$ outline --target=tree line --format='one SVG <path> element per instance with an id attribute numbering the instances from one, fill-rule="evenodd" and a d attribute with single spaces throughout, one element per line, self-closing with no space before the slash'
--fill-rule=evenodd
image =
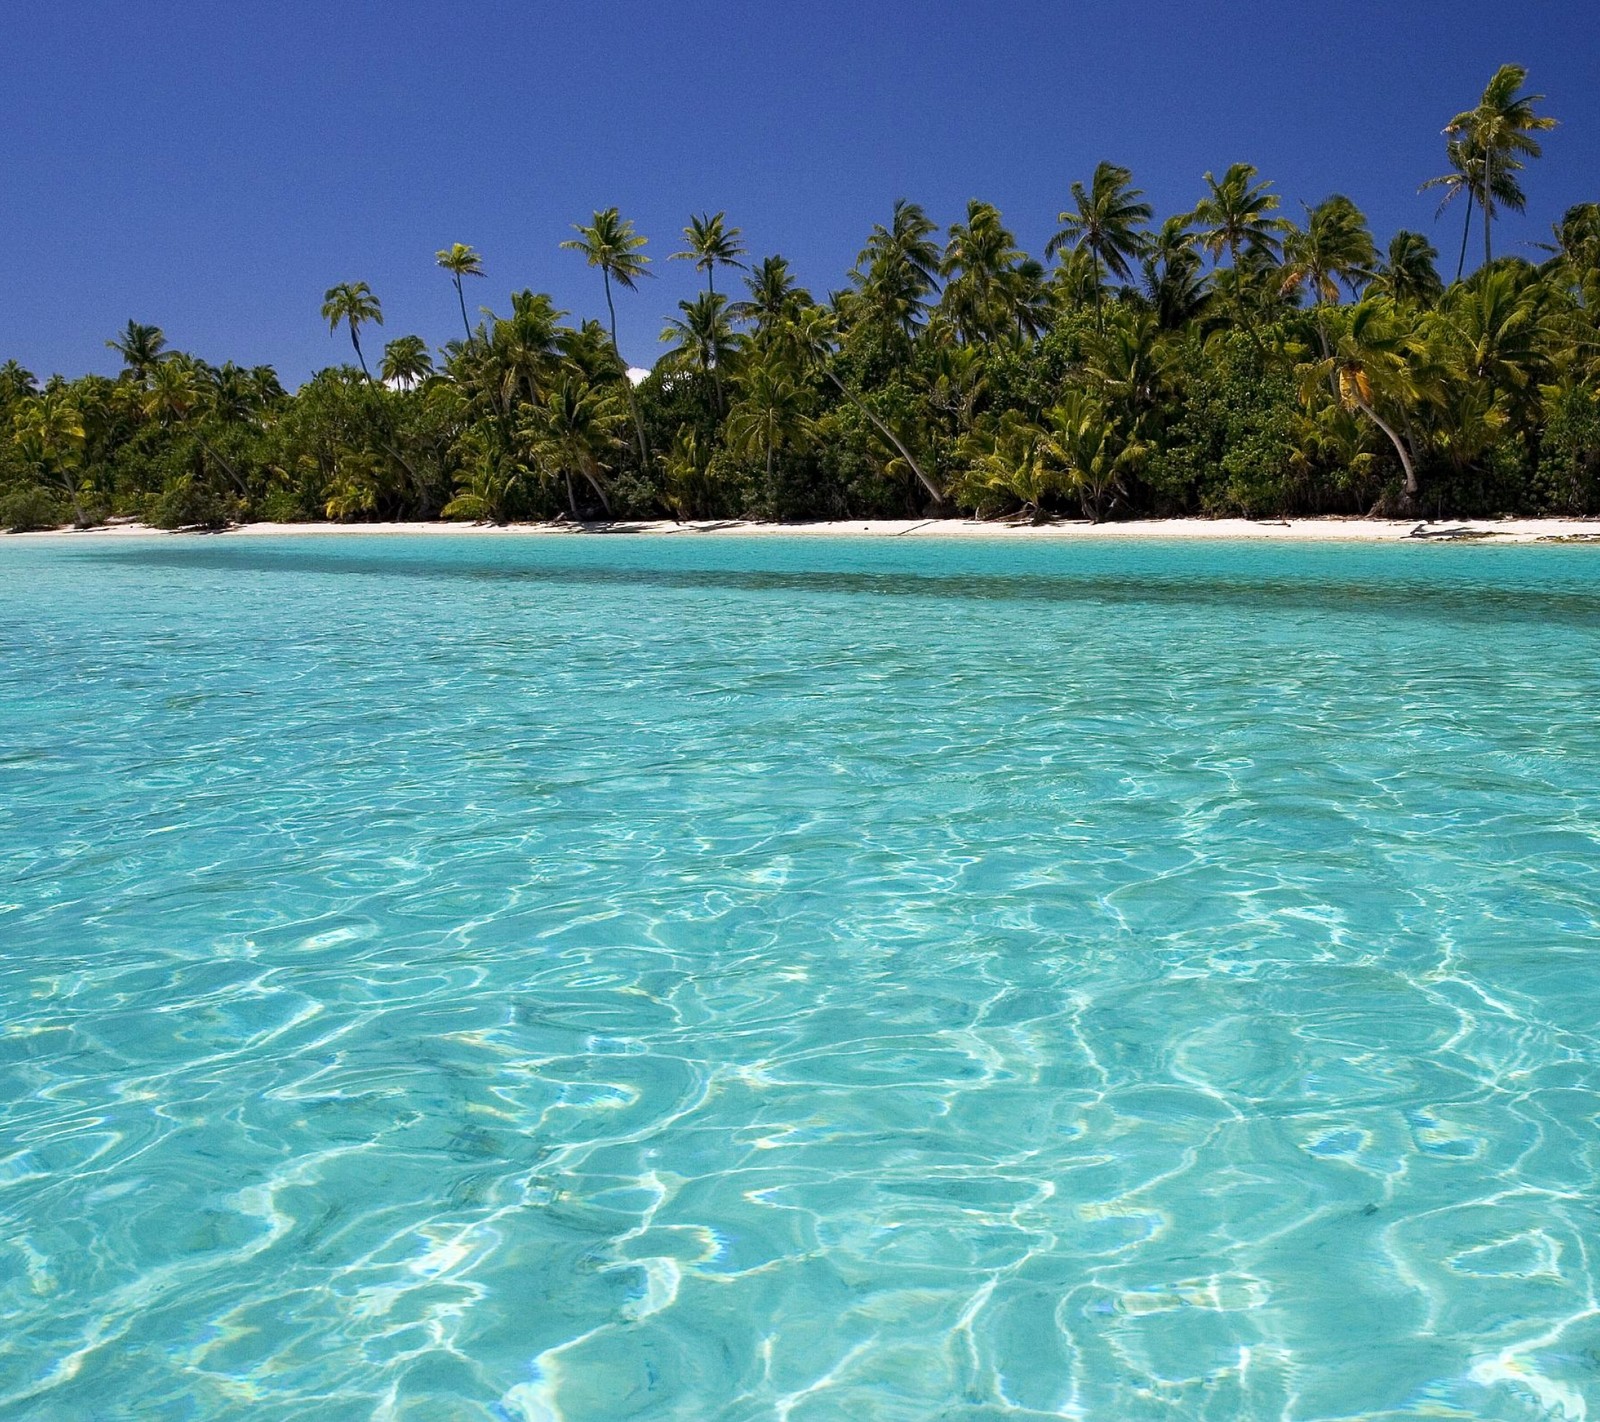
<path id="1" fill-rule="evenodd" d="M 843 287 L 820 298 L 801 287 L 781 254 L 754 260 L 723 212 L 692 217 L 672 258 L 693 261 L 706 287 L 664 324 L 664 358 L 635 386 L 618 352 L 615 308 L 652 274 L 646 239 L 614 208 L 595 213 L 565 244 L 598 273 L 607 319 L 571 322 L 548 295 L 523 289 L 473 322 L 465 291 L 486 273 L 480 253 L 460 242 L 436 254 L 459 299 L 462 333 L 436 350 L 415 334 L 373 345 L 383 306 L 364 281 L 330 287 L 320 314 L 355 356 L 288 392 L 270 367 L 215 366 L 169 346 L 159 327 L 132 321 L 114 341 L 122 374 L 40 381 L 13 361 L 0 366 L 0 524 L 20 529 L 135 515 L 163 527 L 214 527 L 245 519 L 821 518 L 959 514 L 1020 518 L 1182 515 L 1600 513 L 1600 204 L 1571 207 L 1534 256 L 1494 253 L 1495 218 L 1526 207 L 1520 176 L 1554 123 L 1513 64 L 1444 129 L 1447 172 L 1422 184 L 1462 217 L 1460 249 L 1448 281 L 1426 236 L 1402 229 L 1380 252 L 1361 210 L 1339 193 L 1288 217 L 1272 184 L 1244 162 L 1205 176 L 1195 208 L 1159 221 L 1127 168 L 1103 161 L 1071 194 L 1040 262 L 1022 251 L 995 206 L 975 200 L 943 233 L 918 204 L 902 200 L 870 234 Z M 1466 273 L 1475 232 L 1483 260 Z"/>

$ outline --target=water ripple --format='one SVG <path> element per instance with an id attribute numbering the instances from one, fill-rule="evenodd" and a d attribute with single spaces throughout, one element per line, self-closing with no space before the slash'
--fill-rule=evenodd
<path id="1" fill-rule="evenodd" d="M 1585 1419 L 1600 1413 L 1596 1238 L 1600 901 L 1600 602 L 1587 549 L 872 546 L 809 541 L 394 541 L 347 545 L 180 543 L 0 548 L 0 1310 L 0 1417 L 497 1419 L 501 1422 L 1396 1418 Z"/>

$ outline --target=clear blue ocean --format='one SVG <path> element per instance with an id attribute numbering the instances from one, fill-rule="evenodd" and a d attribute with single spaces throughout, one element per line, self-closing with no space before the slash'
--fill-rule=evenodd
<path id="1" fill-rule="evenodd" d="M 1600 1416 L 1600 558 L 1595 548 L 576 537 L 394 537 L 4 540 L 0 560 L 0 1418 L 72 1422 L 630 1422 L 1306 1422 L 1361 1418 L 1585 1419 Z"/>

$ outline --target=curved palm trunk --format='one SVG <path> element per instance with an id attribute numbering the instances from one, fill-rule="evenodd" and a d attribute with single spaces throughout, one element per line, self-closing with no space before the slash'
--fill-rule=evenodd
<path id="1" fill-rule="evenodd" d="M 623 370 L 629 405 L 635 426 L 642 473 L 648 466 L 649 459 L 644 429 L 632 382 L 621 354 L 616 331 L 616 320 L 613 300 L 609 282 L 609 274 L 606 268 L 601 266 L 614 352 Z"/>
<path id="2" fill-rule="evenodd" d="M 196 439 L 203 451 L 221 465 L 237 487 L 241 495 L 248 497 L 248 490 L 242 478 L 230 462 L 226 459 L 207 441 L 197 434 Z"/>
<path id="3" fill-rule="evenodd" d="M 946 500 L 945 494 L 924 471 L 903 443 L 890 428 L 859 400 L 839 378 L 835 373 L 830 370 L 825 372 L 848 401 L 896 448 L 936 504 L 942 505 Z"/>
<path id="4" fill-rule="evenodd" d="M 604 513 L 608 519 L 612 515 L 607 494 L 590 466 L 585 462 L 579 469 L 600 500 Z"/>
<path id="5" fill-rule="evenodd" d="M 1103 334 L 1103 326 L 1101 265 L 1098 247 L 1092 249 L 1094 261 L 1095 289 L 1095 306 L 1097 334 Z"/>
<path id="6" fill-rule="evenodd" d="M 352 321 L 350 328 L 352 343 L 365 377 L 371 382 L 371 376 L 364 359 L 357 334 L 355 325 Z"/>
<path id="7" fill-rule="evenodd" d="M 1455 280 L 1459 282 L 1462 278 L 1467 247 L 1470 235 L 1472 219 L 1473 196 L 1469 190 L 1467 196 L 1466 213 L 1457 272 Z"/>
<path id="8" fill-rule="evenodd" d="M 455 273 L 454 282 L 458 295 L 458 300 L 468 343 L 472 341 L 472 332 L 465 308 L 463 286 L 460 273 Z"/>
<path id="9" fill-rule="evenodd" d="M 1414 502 L 1419 492 L 1414 463 L 1404 442 L 1394 428 L 1381 418 L 1369 402 L 1358 399 L 1355 403 L 1387 436 L 1395 449 L 1402 464 L 1405 476 L 1405 494 L 1408 502 Z"/>

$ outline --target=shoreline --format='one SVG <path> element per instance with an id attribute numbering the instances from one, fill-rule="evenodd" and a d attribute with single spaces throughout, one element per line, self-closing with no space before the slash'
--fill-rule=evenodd
<path id="1" fill-rule="evenodd" d="M 1565 518 L 1468 519 L 1431 521 L 1332 517 L 1273 520 L 1178 518 L 1095 524 L 1084 521 L 1061 521 L 1037 525 L 954 519 L 888 519 L 793 523 L 740 520 L 620 520 L 604 523 L 541 522 L 498 525 L 433 521 L 373 523 L 248 523 L 213 532 L 161 530 L 132 520 L 84 530 L 65 528 L 4 535 L 21 540 L 49 539 L 94 542 L 122 538 L 410 536 L 513 538 L 519 537 L 646 536 L 812 537 L 1094 541 L 1137 539 L 1294 541 L 1531 543 L 1556 541 L 1600 544 L 1600 519 Z"/>

